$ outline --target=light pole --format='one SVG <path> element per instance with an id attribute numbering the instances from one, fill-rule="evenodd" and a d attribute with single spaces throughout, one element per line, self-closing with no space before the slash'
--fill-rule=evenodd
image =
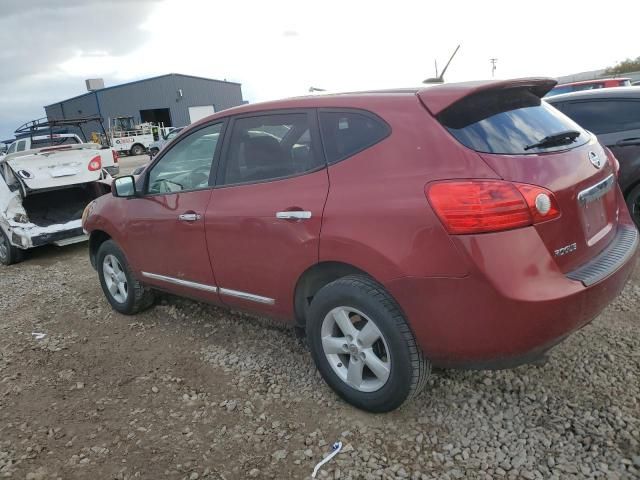
<path id="1" fill-rule="evenodd" d="M 490 58 L 490 62 L 492 66 L 492 78 L 495 77 L 496 65 L 498 59 L 496 58 Z"/>

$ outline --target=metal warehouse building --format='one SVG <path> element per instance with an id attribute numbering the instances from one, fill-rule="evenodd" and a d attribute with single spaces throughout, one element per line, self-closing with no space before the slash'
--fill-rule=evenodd
<path id="1" fill-rule="evenodd" d="M 184 126 L 218 111 L 243 104 L 241 84 L 187 75 L 173 73 L 105 88 L 102 80 L 87 80 L 88 93 L 52 104 L 44 107 L 48 120 L 101 115 L 106 129 L 110 120 L 116 117 L 133 117 L 136 123 L 149 122 L 162 123 L 166 126 Z M 88 137 L 92 131 L 100 132 L 101 128 L 97 123 L 84 126 L 83 133 Z"/>

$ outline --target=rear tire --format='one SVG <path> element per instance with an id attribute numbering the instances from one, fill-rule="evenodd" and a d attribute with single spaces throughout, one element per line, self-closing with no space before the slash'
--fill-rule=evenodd
<path id="1" fill-rule="evenodd" d="M 138 144 L 134 144 L 136 145 L 133 145 L 130 151 L 130 154 L 134 156 L 141 155 L 145 153 L 145 149 L 142 145 Z"/>
<path id="2" fill-rule="evenodd" d="M 21 262 L 24 256 L 24 251 L 16 247 L 11 244 L 8 237 L 2 229 L 0 229 L 0 264 L 6 265 L 6 266 Z"/>
<path id="3" fill-rule="evenodd" d="M 629 212 L 638 229 L 640 229 L 640 184 L 637 184 L 626 197 L 626 201 Z"/>
<path id="4" fill-rule="evenodd" d="M 113 308 L 120 313 L 127 315 L 133 315 L 150 307 L 154 301 L 154 293 L 135 278 L 123 252 L 113 240 L 107 240 L 99 247 L 96 259 L 96 265 L 102 289 L 107 299 Z"/>
<path id="5" fill-rule="evenodd" d="M 422 390 L 431 371 L 431 363 L 424 358 L 414 336 L 397 304 L 380 284 L 363 275 L 351 275 L 339 279 L 325 286 L 315 295 L 310 306 L 307 324 L 307 336 L 313 358 L 323 378 L 338 395 L 356 407 L 372 412 L 386 412 L 397 408 Z"/>

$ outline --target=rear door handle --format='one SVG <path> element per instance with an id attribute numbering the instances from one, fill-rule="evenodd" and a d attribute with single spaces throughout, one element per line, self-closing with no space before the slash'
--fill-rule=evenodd
<path id="1" fill-rule="evenodd" d="M 276 218 L 280 219 L 295 220 L 301 220 L 310 219 L 312 216 L 312 212 L 308 211 L 281 211 L 276 213 Z"/>
<path id="2" fill-rule="evenodd" d="M 178 219 L 181 221 L 190 222 L 194 222 L 200 220 L 201 216 L 200 214 L 194 213 L 186 213 L 178 216 Z"/>

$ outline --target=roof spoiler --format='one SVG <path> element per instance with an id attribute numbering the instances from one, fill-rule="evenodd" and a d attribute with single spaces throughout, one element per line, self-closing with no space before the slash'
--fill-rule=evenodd
<path id="1" fill-rule="evenodd" d="M 539 77 L 534 78 L 527 78 L 507 80 L 499 80 L 477 81 L 438 85 L 422 89 L 417 94 L 420 100 L 434 117 L 455 103 L 469 96 L 483 91 L 498 90 L 516 88 L 528 88 L 531 92 L 539 97 L 543 97 L 547 93 L 557 84 L 557 81 L 551 78 Z"/>

